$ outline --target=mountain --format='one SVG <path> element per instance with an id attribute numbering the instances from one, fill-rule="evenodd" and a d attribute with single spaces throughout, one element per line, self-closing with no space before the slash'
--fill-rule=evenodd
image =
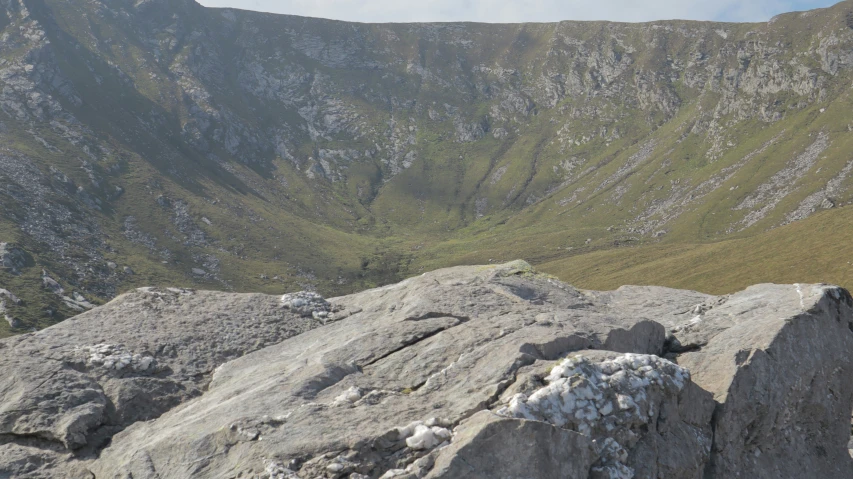
<path id="1" fill-rule="evenodd" d="M 101 307 L 35 333 L 0 339 L 0 476 L 21 479 L 162 478 L 351 479 L 475 479 L 732 478 L 783 479 L 852 477 L 850 414 L 852 408 L 853 297 L 837 286 L 763 284 L 723 297 L 657 287 L 624 287 L 612 292 L 580 291 L 518 261 L 503 265 L 465 266 L 430 272 L 393 285 L 328 300 L 310 292 L 278 296 L 157 288 L 136 289 Z"/>
<path id="2" fill-rule="evenodd" d="M 1 335 L 45 327 L 138 286 L 163 285 L 274 293 L 311 288 L 332 296 L 391 282 L 443 265 L 499 262 L 521 257 L 574 281 L 664 283 L 677 265 L 672 252 L 713 251 L 691 257 L 699 272 L 717 264 L 727 278 L 749 277 L 750 282 L 787 280 L 792 268 L 815 281 L 851 284 L 843 256 L 852 254 L 847 229 L 823 227 L 850 214 L 853 126 L 851 91 L 853 62 L 853 0 L 826 9 L 781 15 L 762 25 L 667 21 L 639 24 L 564 22 L 545 24 L 361 24 L 203 7 L 190 0 L 1 0 L 0 5 L 0 241 Z M 831 265 L 802 261 L 804 238 L 833 233 Z M 700 286 L 731 293 L 737 286 L 722 282 Z M 731 253 L 761 250 L 761 261 Z M 692 281 L 689 270 L 673 277 L 672 282 Z"/>

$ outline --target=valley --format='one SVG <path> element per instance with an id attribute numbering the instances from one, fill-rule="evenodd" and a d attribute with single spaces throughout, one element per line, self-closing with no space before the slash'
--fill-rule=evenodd
<path id="1" fill-rule="evenodd" d="M 563 22 L 548 24 L 361 24 L 203 7 L 190 0 L 3 0 L 0 4 L 0 241 L 0 288 L 5 289 L 0 336 L 41 329 L 140 286 L 166 286 L 269 294 L 313 288 L 327 296 L 347 294 L 451 265 L 501 263 L 520 258 L 580 288 L 610 289 L 625 284 L 657 284 L 723 295 L 757 282 L 829 282 L 851 287 L 849 225 L 853 163 L 853 1 L 826 9 L 781 15 L 762 25 L 664 21 L 642 24 Z"/>

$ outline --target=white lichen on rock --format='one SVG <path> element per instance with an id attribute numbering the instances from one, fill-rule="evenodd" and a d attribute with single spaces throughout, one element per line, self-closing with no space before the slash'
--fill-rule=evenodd
<path id="1" fill-rule="evenodd" d="M 518 394 L 511 398 L 508 405 L 497 411 L 499 415 L 547 422 L 561 428 L 570 429 L 593 438 L 601 458 L 596 468 L 599 477 L 617 479 L 633 477 L 633 472 L 625 464 L 628 456 L 625 447 L 633 447 L 639 438 L 637 431 L 657 415 L 656 405 L 664 395 L 677 395 L 690 379 L 689 371 L 667 360 L 651 355 L 627 354 L 597 363 L 581 356 L 566 359 L 553 368 L 545 380 L 547 385 L 530 395 Z"/>
<path id="2" fill-rule="evenodd" d="M 335 405 L 344 404 L 352 404 L 356 402 L 362 398 L 365 392 L 360 388 L 356 386 L 353 386 L 340 395 L 336 397 L 334 403 Z"/>
<path id="3" fill-rule="evenodd" d="M 449 421 L 437 418 L 432 418 L 425 421 L 416 421 L 411 423 L 404 427 L 397 427 L 398 440 L 404 440 L 410 449 L 419 450 L 429 450 L 450 441 L 452 434 L 450 430 L 445 427 L 450 425 Z"/>
<path id="4" fill-rule="evenodd" d="M 412 435 L 406 439 L 406 443 L 409 448 L 417 450 L 431 449 L 450 439 L 452 435 L 448 429 L 435 426 L 431 427 L 423 425 L 417 425 Z"/>
<path id="5" fill-rule="evenodd" d="M 97 345 L 78 348 L 78 350 L 84 354 L 86 365 L 92 367 L 102 367 L 108 370 L 113 370 L 117 371 L 130 370 L 137 372 L 148 372 L 154 367 L 155 360 L 152 356 L 140 354 L 135 354 L 124 350 L 121 346 L 117 346 L 106 344 L 97 344 Z"/>
<path id="6" fill-rule="evenodd" d="M 297 473 L 277 461 L 268 460 L 265 465 L 264 474 L 262 477 L 265 479 L 300 479 Z"/>
<path id="7" fill-rule="evenodd" d="M 312 317 L 315 319 L 324 321 L 330 316 L 331 306 L 322 296 L 316 293 L 308 291 L 303 291 L 299 292 L 284 294 L 281 298 L 281 306 L 305 317 Z"/>
<path id="8" fill-rule="evenodd" d="M 628 451 L 612 438 L 607 438 L 602 441 L 594 441 L 598 454 L 602 459 L 599 465 L 594 466 L 591 470 L 591 476 L 597 479 L 634 479 L 634 471 L 626 465 L 628 458 Z"/>

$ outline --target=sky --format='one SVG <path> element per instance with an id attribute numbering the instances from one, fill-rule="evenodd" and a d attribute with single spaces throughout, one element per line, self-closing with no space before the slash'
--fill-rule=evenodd
<path id="1" fill-rule="evenodd" d="M 780 13 L 825 7 L 835 4 L 839 0 L 416 0 L 196 0 L 203 5 L 213 7 L 229 7 L 250 10 L 361 22 L 413 22 L 468 21 L 499 23 L 526 22 L 553 22 L 563 20 L 604 20 L 633 22 L 672 19 L 681 19 L 744 22 L 763 22 Z"/>

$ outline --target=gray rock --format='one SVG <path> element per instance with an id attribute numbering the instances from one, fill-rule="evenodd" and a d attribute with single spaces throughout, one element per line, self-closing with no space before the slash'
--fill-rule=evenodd
<path id="1" fill-rule="evenodd" d="M 15 317 L 11 316 L 7 313 L 6 304 L 6 300 L 0 300 L 0 315 L 3 315 L 5 319 L 11 328 L 19 328 L 23 326 L 23 323 Z M 1 291 L 5 290 L 0 290 Z"/>
<path id="2" fill-rule="evenodd" d="M 669 329 L 669 356 L 691 371 L 693 382 L 713 395 L 717 404 L 714 415 L 714 444 L 707 470 L 710 477 L 794 478 L 801 477 L 852 477 L 853 473 L 847 445 L 851 432 L 846 417 L 851 406 L 853 364 L 847 352 L 853 347 L 853 301 L 847 291 L 837 287 L 822 285 L 757 285 L 735 295 L 719 297 L 648 287 L 625 287 L 611 293 L 595 293 L 598 300 L 615 309 L 644 307 Z M 661 300 L 667 297 L 680 297 L 678 302 Z"/>
<path id="3" fill-rule="evenodd" d="M 601 314 L 583 293 L 533 271 L 526 263 L 518 262 L 498 267 L 467 267 L 438 271 L 391 286 L 330 301 L 333 305 L 360 313 L 227 364 L 217 371 L 209 388 L 192 409 L 178 409 L 152 423 L 137 424 L 119 435 L 92 470 L 99 476 L 119 474 L 140 468 L 139 452 L 130 446 L 146 436 L 150 441 L 145 461 L 153 461 L 160 474 L 204 477 L 232 467 L 247 475 L 259 473 L 267 466 L 261 458 L 278 457 L 301 477 L 314 477 L 344 463 L 336 457 L 342 454 L 351 464 L 347 470 L 372 477 L 412 467 L 429 454 L 431 441 L 410 440 L 415 436 L 439 433 L 426 426 L 432 417 L 443 417 L 452 425 L 479 411 L 500 406 L 500 396 L 514 381 L 521 367 L 549 363 L 569 353 L 594 347 L 650 353 L 662 353 L 665 334 L 663 327 L 636 314 Z M 200 441 L 188 447 L 170 430 L 179 423 L 186 433 Z M 356 386 L 362 395 L 353 402 L 338 400 Z M 182 450 L 186 458 L 170 467 L 164 459 Z M 221 427 L 235 424 L 249 435 L 224 432 Z M 236 451 L 258 458 L 253 463 L 237 458 Z M 245 384 L 254 384 L 251 393 L 245 392 Z"/>
<path id="4" fill-rule="evenodd" d="M 32 263 L 32 257 L 23 249 L 11 243 L 0 243 L 0 267 L 4 268 L 14 274 L 18 274 L 26 267 Z"/>
<path id="5" fill-rule="evenodd" d="M 701 345 L 701 349 L 685 353 L 678 358 L 679 363 L 691 370 L 695 383 L 713 393 L 718 405 L 715 414 L 715 443 L 709 469 L 716 477 L 743 477 L 766 478 L 791 477 L 850 477 L 853 472 L 847 445 L 851 432 L 847 417 L 851 408 L 853 364 L 849 354 L 853 347 L 853 300 L 847 291 L 836 287 L 817 285 L 759 285 L 747 290 L 685 324 L 677 325 L 675 334 L 685 344 Z"/>
<path id="6" fill-rule="evenodd" d="M 67 449 L 76 449 L 87 444 L 87 433 L 103 423 L 105 419 L 107 400 L 97 382 L 85 374 L 68 367 L 38 364 L 34 362 L 5 357 L 0 362 L 0 368 L 6 373 L 0 384 L 0 396 L 3 400 L 3 406 L 0 410 L 0 433 L 27 437 L 31 436 L 62 443 Z"/>
<path id="7" fill-rule="evenodd" d="M 700 477 L 710 454 L 712 441 L 711 417 L 715 407 L 710 393 L 701 390 L 690 381 L 690 374 L 687 370 L 655 355 L 616 354 L 609 352 L 583 353 L 572 356 L 553 368 L 545 379 L 547 385 L 529 393 L 514 394 L 505 407 L 496 412 L 501 415 L 541 421 L 581 433 L 592 438 L 599 455 L 591 471 L 595 477 L 648 477 L 689 478 Z"/>
<path id="8" fill-rule="evenodd" d="M 225 362 L 314 327 L 316 323 L 282 309 L 276 296 L 198 292 L 189 290 L 144 288 L 121 296 L 107 305 L 66 321 L 44 331 L 6 339 L 0 342 L 0 438 L 0 444 L 15 443 L 27 438 L 36 439 L 36 447 L 53 450 L 61 445 L 60 451 L 95 450 L 115 433 L 133 422 L 149 420 L 193 397 L 199 396 L 206 387 L 215 368 Z M 12 469 L 0 459 L 0 477 Z"/>
<path id="9" fill-rule="evenodd" d="M 14 294 L 10 291 L 6 289 L 0 288 L 0 297 L 4 297 L 8 299 L 11 303 L 17 305 L 21 305 L 25 303 Z"/>
<path id="10" fill-rule="evenodd" d="M 304 292 L 279 297 L 144 288 L 45 331 L 0 341 L 0 453 L 28 442 L 44 465 L 20 477 L 66 476 L 82 466 L 96 477 L 281 477 L 292 478 L 555 477 L 719 478 L 736 477 L 853 477 L 853 461 L 847 452 L 853 396 L 847 352 L 853 345 L 853 298 L 834 287 L 761 285 L 725 298 L 654 287 L 625 287 L 613 292 L 579 291 L 533 269 L 523 261 L 503 265 L 459 267 L 432 272 L 393 285 L 326 301 Z M 299 298 L 330 313 L 325 326 L 293 302 Z M 19 463 L 0 455 L 0 475 L 22 470 Z"/>
<path id="11" fill-rule="evenodd" d="M 23 440 L 24 444 L 9 443 L 0 445 L 0 478 L 54 479 L 60 477 L 71 479 L 94 479 L 86 466 L 86 462 L 75 458 L 72 454 L 53 448 L 28 444 Z"/>
<path id="12" fill-rule="evenodd" d="M 46 271 L 43 270 L 42 275 L 42 283 L 44 288 L 49 290 L 57 295 L 62 295 L 64 292 L 64 288 L 58 282 L 48 275 Z"/>
<path id="13" fill-rule="evenodd" d="M 281 298 L 281 303 L 283 307 L 291 310 L 305 317 L 312 317 L 316 319 L 326 319 L 330 314 L 332 307 L 323 297 L 316 293 L 307 291 L 284 294 Z"/>
<path id="14" fill-rule="evenodd" d="M 509 478 L 548 478 L 587 479 L 592 464 L 597 457 L 591 440 L 586 436 L 541 422 L 506 418 L 484 411 L 476 414 L 457 428 L 453 443 L 438 454 L 433 469 L 426 477 L 432 479 L 452 479 L 459 478 L 482 479 Z"/>
<path id="15" fill-rule="evenodd" d="M 11 328 L 16 329 L 16 328 L 20 328 L 24 325 L 23 324 L 19 319 L 4 313 L 4 317 L 7 322 Z"/>
<path id="16" fill-rule="evenodd" d="M 438 271 L 395 285 L 329 301 L 333 308 L 348 312 L 349 317 L 220 366 L 203 396 L 194 400 L 192 408 L 178 408 L 152 422 L 138 423 L 117 435 L 92 472 L 107 476 L 138 470 L 150 460 L 161 475 L 177 476 L 214 474 L 223 468 L 235 468 L 248 475 L 262 472 L 268 465 L 263 458 L 281 458 L 281 465 L 307 477 L 340 462 L 335 457 L 341 451 L 353 465 L 351 471 L 372 476 L 407 465 L 429 453 L 429 449 L 411 449 L 396 431 L 397 427 L 442 416 L 452 425 L 477 411 L 496 406 L 502 392 L 513 383 L 518 370 L 527 365 L 552 362 L 573 351 L 604 347 L 647 354 L 662 352 L 665 336 L 664 327 L 635 313 L 625 315 L 597 312 L 583 293 L 532 270 L 526 263 L 519 262 L 497 267 L 467 267 Z M 189 445 L 162 422 L 181 421 L 181 430 L 200 441 Z M 144 455 L 128 446 L 143 435 L 151 446 Z M 168 467 L 161 460 L 180 451 L 190 455 Z M 356 386 L 362 395 L 353 402 L 338 400 Z M 257 459 L 247 462 L 226 451 L 242 451 Z M 386 452 L 403 451 L 394 459 Z"/>

